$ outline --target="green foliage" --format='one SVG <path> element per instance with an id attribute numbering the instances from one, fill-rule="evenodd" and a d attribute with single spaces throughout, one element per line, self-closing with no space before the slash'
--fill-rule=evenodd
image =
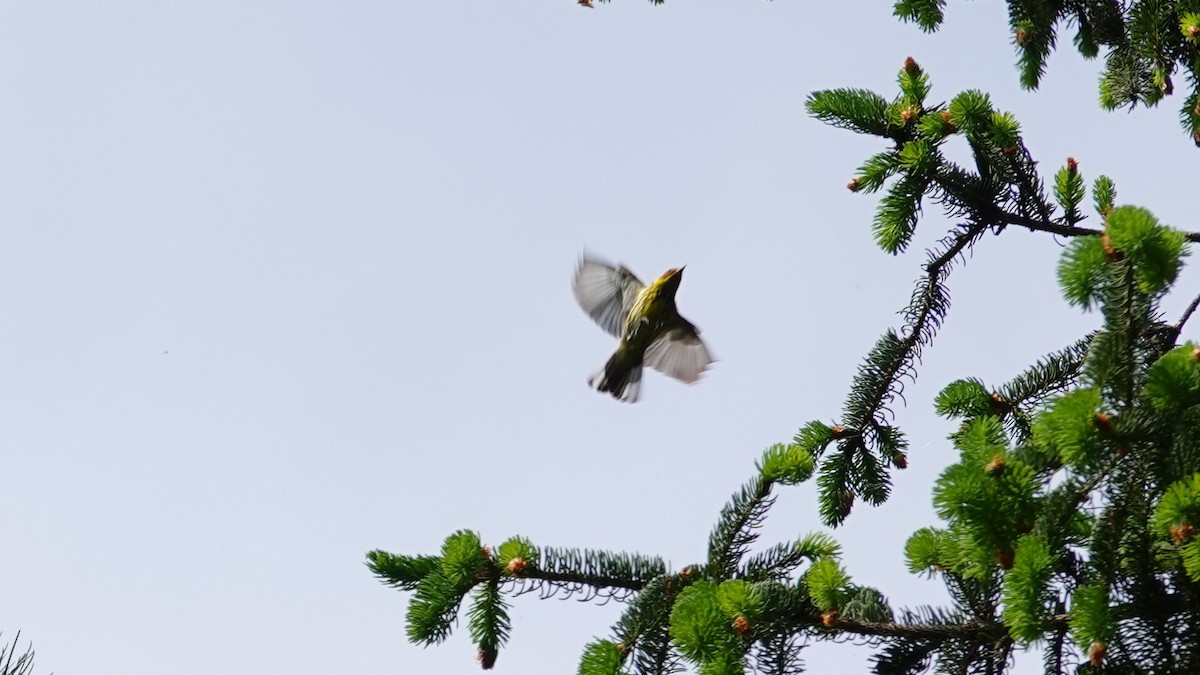
<path id="1" fill-rule="evenodd" d="M 876 623 L 883 623 L 892 622 L 894 618 L 893 612 L 886 599 L 878 590 L 873 588 L 852 586 L 844 603 L 840 609 L 842 618 L 861 622 Z"/>
<path id="2" fill-rule="evenodd" d="M 1017 69 L 1022 86 L 1033 89 L 1038 87 L 1045 72 L 1048 58 L 1058 44 L 1058 29 L 1074 26 L 1073 44 L 1085 58 L 1095 58 L 1103 51 L 1106 60 L 1100 77 L 1100 106 L 1109 109 L 1142 104 L 1153 106 L 1176 91 L 1171 75 L 1183 71 L 1191 88 L 1181 115 L 1185 131 L 1200 140 L 1200 115 L 1188 112 L 1200 96 L 1200 60 L 1197 56 L 1197 45 L 1200 41 L 1200 6 L 1193 0 L 1117 2 L 1113 0 L 1082 0 L 1075 2 L 1053 2 L 1046 0 L 1021 0 L 1008 3 L 1010 28 L 1018 57 Z M 906 21 L 914 22 L 924 31 L 936 30 L 943 23 L 945 4 L 944 0 L 895 0 L 894 14 Z"/>
<path id="3" fill-rule="evenodd" d="M 407 632 L 410 640 L 417 643 L 430 644 L 439 643 L 450 635 L 461 602 L 464 596 L 481 578 L 484 568 L 488 562 L 477 534 L 467 530 L 461 530 L 452 534 L 444 541 L 438 567 L 425 573 L 418 583 L 407 613 Z"/>
<path id="4" fill-rule="evenodd" d="M 939 392 L 935 399 L 935 411 L 941 416 L 951 418 L 972 417 L 992 412 L 993 406 L 991 395 L 980 380 L 972 378 L 953 381 Z"/>
<path id="5" fill-rule="evenodd" d="M 722 592 L 722 588 L 739 582 L 726 582 L 720 585 L 706 581 L 700 581 L 683 590 L 676 601 L 670 617 L 670 635 L 683 657 L 701 666 L 701 672 L 742 672 L 743 658 L 748 645 L 746 640 L 735 632 L 733 624 L 739 615 L 728 612 L 723 605 L 736 606 L 739 597 L 737 591 Z"/>
<path id="6" fill-rule="evenodd" d="M 1022 87 L 1029 89 L 1036 89 L 1044 72 L 1047 58 L 1055 45 L 1054 23 L 1056 18 L 1049 8 L 1047 3 L 1032 3 L 1023 3 L 1022 13 L 1012 13 L 1010 22 L 1014 30 L 1014 41 L 1018 49 L 1018 65 Z"/>
<path id="7" fill-rule="evenodd" d="M 1178 414 L 1193 406 L 1200 405 L 1200 361 L 1197 360 L 1198 348 L 1195 343 L 1189 342 L 1164 355 L 1148 369 L 1145 391 L 1148 398 L 1155 408 L 1162 412 L 1170 414 Z"/>
<path id="8" fill-rule="evenodd" d="M 918 139 L 906 143 L 901 150 L 899 158 L 900 165 L 909 173 L 920 174 L 926 173 L 935 169 L 939 160 L 937 153 L 933 145 L 924 139 Z"/>
<path id="9" fill-rule="evenodd" d="M 1111 273 L 1108 264 L 1108 257 L 1099 238 L 1089 237 L 1075 239 L 1069 242 L 1061 257 L 1057 271 L 1058 282 L 1067 301 L 1088 310 L 1099 304 Z"/>
<path id="10" fill-rule="evenodd" d="M 501 544 L 498 549 L 498 561 L 502 570 L 509 571 L 510 564 L 516 561 L 526 564 L 537 560 L 539 556 L 537 548 L 527 539 L 515 536 Z"/>
<path id="11" fill-rule="evenodd" d="M 943 9 L 945 5 L 945 0 L 897 0 L 894 9 L 894 15 L 906 21 L 915 22 L 923 31 L 930 32 L 936 30 L 943 20 Z"/>
<path id="12" fill-rule="evenodd" d="M 367 565 L 370 570 L 385 583 L 403 590 L 415 590 L 420 581 L 430 574 L 440 569 L 441 561 L 439 557 L 426 555 L 410 556 L 396 555 L 380 550 L 373 550 L 367 554 Z"/>
<path id="13" fill-rule="evenodd" d="M 905 107 L 912 106 L 921 107 L 930 90 L 930 81 L 928 76 L 911 58 L 900 71 L 898 75 L 898 85 L 902 96 L 897 100 Z"/>
<path id="14" fill-rule="evenodd" d="M 1003 457 L 1007 452 L 1006 440 L 1002 426 L 997 418 L 991 415 L 969 419 L 951 437 L 961 454 L 963 463 L 974 469 L 983 467 L 998 456 Z"/>
<path id="15" fill-rule="evenodd" d="M 1101 174 L 1095 181 L 1093 185 L 1093 196 L 1094 206 L 1097 212 L 1102 215 L 1107 215 L 1114 207 L 1116 195 L 1115 182 L 1110 178 Z"/>
<path id="16" fill-rule="evenodd" d="M 759 472 L 764 480 L 785 485 L 794 485 L 805 481 L 812 476 L 814 468 L 814 460 L 811 454 L 798 444 L 789 445 L 775 444 L 766 450 L 758 463 Z"/>
<path id="17" fill-rule="evenodd" d="M 815 606 L 822 609 L 841 608 L 850 596 L 850 579 L 838 560 L 828 557 L 815 561 L 804 577 L 810 599 Z"/>
<path id="18" fill-rule="evenodd" d="M 1180 14 L 1179 23 L 1179 28 L 1182 35 L 1189 43 L 1194 44 L 1200 43 L 1200 12 L 1189 12 Z"/>
<path id="19" fill-rule="evenodd" d="M 407 634 L 410 641 L 427 645 L 440 643 L 450 635 L 465 590 L 458 587 L 439 571 L 425 576 L 417 586 L 406 615 Z"/>
<path id="20" fill-rule="evenodd" d="M 1114 638 L 1115 624 L 1111 610 L 1108 592 L 1104 585 L 1097 582 L 1077 587 L 1072 595 L 1069 623 L 1071 635 L 1076 645 L 1082 648 L 1087 648 L 1093 643 L 1098 642 L 1107 644 Z"/>
<path id="21" fill-rule="evenodd" d="M 743 557 L 758 537 L 757 531 L 773 501 L 770 496 L 771 482 L 761 478 L 755 478 L 743 486 L 723 508 L 717 523 L 709 537 L 707 572 L 714 579 L 724 579 L 733 576 Z"/>
<path id="22" fill-rule="evenodd" d="M 623 660 L 621 647 L 609 640 L 595 640 L 587 645 L 583 654 L 578 671 L 578 675 L 622 675 Z"/>
<path id="23" fill-rule="evenodd" d="M 950 118 L 953 125 L 967 134 L 972 136 L 981 132 L 991 120 L 993 110 L 989 96 L 985 93 L 974 90 L 967 90 L 956 95 L 951 101 L 948 108 Z"/>
<path id="24" fill-rule="evenodd" d="M 901 169 L 901 160 L 896 152 L 889 151 L 875 154 L 866 161 L 857 171 L 856 184 L 856 190 L 869 193 L 878 191 L 891 176 Z"/>
<path id="25" fill-rule="evenodd" d="M 989 134 L 997 145 L 1004 147 L 1012 147 L 1018 145 L 1020 141 L 1019 132 L 1019 124 L 1010 112 L 993 112 L 987 128 Z"/>
<path id="26" fill-rule="evenodd" d="M 830 535 L 818 532 L 808 534 L 796 543 L 795 548 L 798 552 L 802 552 L 803 556 L 812 560 L 828 557 L 838 557 L 840 553 L 840 544 Z"/>
<path id="27" fill-rule="evenodd" d="M 752 624 L 756 624 L 760 620 L 763 607 L 763 603 L 754 586 L 743 580 L 729 580 L 721 583 L 717 588 L 716 600 L 722 612 L 732 621 L 740 617 L 744 617 Z"/>
<path id="28" fill-rule="evenodd" d="M 1058 171 L 1055 176 L 1054 189 L 1055 198 L 1064 211 L 1064 219 L 1071 223 L 1076 223 L 1082 220 L 1083 216 L 1079 209 L 1086 192 L 1083 178 L 1079 171 L 1075 160 L 1069 158 L 1067 164 Z"/>
<path id="29" fill-rule="evenodd" d="M 1132 273 L 1140 293 L 1154 297 L 1165 292 L 1176 279 L 1187 251 L 1187 237 L 1183 233 L 1161 226 L 1148 210 L 1131 206 L 1111 207 L 1112 192 L 1111 181 L 1098 180 L 1096 192 L 1097 207 L 1106 215 L 1106 226 L 1102 238 L 1077 238 L 1069 244 L 1060 261 L 1058 269 L 1059 282 L 1068 301 L 1086 309 L 1101 305 L 1116 292 L 1127 292 L 1122 287 L 1125 274 Z"/>
<path id="30" fill-rule="evenodd" d="M 1200 582 L 1200 541 L 1193 539 L 1188 541 L 1180 546 L 1180 557 L 1185 571 L 1189 579 L 1194 582 Z"/>
<path id="31" fill-rule="evenodd" d="M 994 561 L 1010 551 L 1019 534 L 1032 526 L 1036 512 L 1035 496 L 1039 485 L 1035 472 L 1029 465 L 1010 455 L 1002 426 L 998 418 L 989 415 L 970 419 L 952 436 L 962 460 L 944 470 L 935 484 L 933 502 L 939 516 L 950 522 L 957 537 L 949 539 L 943 534 L 931 531 L 909 540 L 909 568 L 927 570 L 949 567 L 969 578 L 984 579 L 991 574 Z"/>
<path id="32" fill-rule="evenodd" d="M 932 576 L 943 569 L 946 557 L 947 537 L 948 532 L 929 527 L 925 527 L 918 530 L 911 535 L 905 544 L 905 556 L 907 566 L 910 572 Z"/>
<path id="33" fill-rule="evenodd" d="M 1051 594 L 1049 585 L 1057 560 L 1046 543 L 1034 535 L 1026 535 L 1020 539 L 1017 545 L 1012 569 L 1005 576 L 1003 588 L 1003 616 L 1013 639 L 1025 643 L 1041 638 L 1045 622 L 1049 617 L 1051 609 Z"/>
<path id="34" fill-rule="evenodd" d="M 629 604 L 613 628 L 614 636 L 621 646 L 622 656 L 625 662 L 631 662 L 637 673 L 661 673 L 670 672 L 670 666 L 677 657 L 671 648 L 668 630 L 669 617 L 675 597 L 674 592 L 686 583 L 683 573 L 679 575 L 661 575 L 648 582 Z"/>
<path id="35" fill-rule="evenodd" d="M 1139 207 L 1121 206 L 1112 210 L 1107 217 L 1107 233 L 1113 247 L 1125 255 L 1132 266 L 1141 292 L 1150 295 L 1156 295 L 1166 290 L 1176 279 L 1185 253 L 1186 238 L 1182 233 L 1159 225 L 1157 219 L 1148 211 Z"/>
<path id="36" fill-rule="evenodd" d="M 628 553 L 548 547 L 542 547 L 535 568 L 556 577 L 583 578 L 608 578 L 625 579 L 638 584 L 643 584 L 665 573 L 666 566 L 661 558 Z M 557 582 L 547 581 L 551 586 Z"/>
<path id="37" fill-rule="evenodd" d="M 1082 467 L 1101 456 L 1103 448 L 1104 437 L 1100 415 L 1103 404 L 1099 390 L 1091 388 L 1077 390 L 1054 400 L 1037 418 L 1033 427 L 1033 442 L 1046 454 L 1060 458 L 1063 463 L 1076 467 Z"/>
<path id="38" fill-rule="evenodd" d="M 814 92 L 806 100 L 806 109 L 811 115 L 828 124 L 862 133 L 880 136 L 886 135 L 888 128 L 887 112 L 888 102 L 873 92 L 860 89 L 839 89 Z"/>
<path id="39" fill-rule="evenodd" d="M 794 438 L 795 444 L 815 458 L 822 454 L 826 447 L 833 439 L 833 428 L 818 421 L 811 421 L 799 430 Z"/>
<path id="40" fill-rule="evenodd" d="M 1193 524 L 1200 523 L 1200 473 L 1196 473 L 1187 478 L 1176 482 L 1167 488 L 1155 510 L 1153 524 L 1156 533 L 1164 539 L 1171 538 L 1173 529 L 1185 524 Z"/>
<path id="41" fill-rule="evenodd" d="M 1104 109 L 1113 110 L 1127 105 L 1133 107 L 1137 102 L 1151 97 L 1152 77 L 1148 63 L 1131 50 L 1120 50 L 1113 53 L 1109 58 L 1101 77 L 1099 103 Z"/>
<path id="42" fill-rule="evenodd" d="M 495 661 L 498 650 L 507 640 L 511 631 L 511 626 L 506 603 L 496 583 L 486 583 L 477 586 L 472 594 L 473 603 L 467 613 L 469 630 L 472 640 L 477 647 L 484 669 L 489 669 Z"/>
<path id="43" fill-rule="evenodd" d="M 829 124 L 884 139 L 884 145 L 859 166 L 850 190 L 882 193 L 872 226 L 877 243 L 889 254 L 908 250 L 925 205 L 938 204 L 954 224 L 927 254 L 899 327 L 885 330 L 857 371 L 837 422 L 809 421 L 788 444 L 775 444 L 760 454 L 755 475 L 728 500 L 711 532 L 705 561 L 670 573 L 661 558 L 601 551 L 543 548 L 514 536 L 493 552 L 468 530 L 450 535 L 438 556 L 399 556 L 380 551 L 368 553 L 368 566 L 384 583 L 413 592 L 408 617 L 409 639 L 428 644 L 446 639 L 469 592 L 468 627 L 486 668 L 509 635 L 507 591 L 627 601 L 610 639 L 594 641 L 584 651 L 579 672 L 594 675 L 677 673 L 685 659 L 698 673 L 799 673 L 799 646 L 816 639 L 878 641 L 875 673 L 1004 673 L 1016 647 L 1042 642 L 1047 673 L 1089 672 L 1199 672 L 1200 540 L 1193 530 L 1200 511 L 1200 375 L 1194 344 L 1173 348 L 1195 303 L 1178 325 L 1164 323 L 1159 304 L 1180 273 L 1192 235 L 1165 228 L 1146 209 L 1116 205 L 1114 182 L 1103 175 L 1092 183 L 1092 199 L 1105 228 L 1084 226 L 1085 183 L 1073 159 L 1056 172 L 1049 193 L 1014 115 L 996 110 L 987 94 L 971 89 L 927 108 L 931 77 L 910 58 L 898 74 L 898 91 L 887 97 L 856 88 L 815 92 L 808 100 L 809 113 Z M 904 550 L 908 570 L 944 582 L 951 606 L 893 611 L 881 591 L 853 584 L 832 536 L 817 532 L 766 547 L 755 546 L 778 489 L 805 482 L 816 470 L 821 519 L 831 526 L 846 522 L 857 500 L 878 505 L 891 493 L 890 468 L 906 468 L 908 444 L 893 411 L 950 309 L 949 275 L 981 242 L 1015 228 L 1070 238 L 1057 269 L 1060 285 L 1069 303 L 1102 314 L 1102 328 L 1043 358 L 998 388 L 968 376 L 946 385 L 934 400 L 938 414 L 962 422 L 950 438 L 960 457 L 940 474 L 932 492 L 940 525 L 920 528 L 909 537 Z M 1105 54 L 1102 99 L 1115 106 L 1169 96 L 1172 74 L 1200 66 L 1190 28 L 1200 16 L 1200 0 L 1161 3 L 1088 0 L 1070 3 L 1025 0 L 1008 3 L 1023 84 L 1037 86 L 1062 26 L 1075 25 L 1075 46 L 1086 55 Z M 898 0 L 896 14 L 931 31 L 944 20 L 942 0 Z M 944 146 L 961 143 L 972 161 L 960 166 Z M 1185 123 L 1200 126 L 1199 94 L 1193 94 Z"/>
<path id="44" fill-rule="evenodd" d="M 1087 336 L 1066 348 L 1046 355 L 1008 382 L 997 388 L 993 402 L 1003 416 L 1007 428 L 1012 435 L 1014 443 L 1022 445 L 1017 451 L 1024 460 L 1033 464 L 1040 470 L 1050 468 L 1057 459 L 1034 452 L 1032 447 L 1024 445 L 1031 435 L 1032 413 L 1035 407 L 1047 398 L 1074 385 L 1077 381 L 1092 338 Z"/>
<path id="45" fill-rule="evenodd" d="M 915 230 L 923 196 L 927 188 L 927 182 L 920 178 L 906 175 L 892 184 L 881 201 L 876 213 L 872 229 L 877 244 L 886 252 L 896 254 L 904 251 L 910 242 Z M 908 143 L 906 149 L 913 145 Z"/>
<path id="46" fill-rule="evenodd" d="M 840 552 L 840 545 L 829 535 L 822 533 L 811 533 L 794 542 L 782 543 L 754 555 L 746 560 L 742 576 L 752 580 L 783 580 L 805 561 L 812 561 L 827 557 L 837 557 Z"/>
<path id="47" fill-rule="evenodd" d="M 1195 473 L 1189 477 L 1176 482 L 1169 486 L 1155 510 L 1153 517 L 1153 525 L 1155 532 L 1160 538 L 1168 540 L 1177 548 L 1183 568 L 1188 578 L 1193 582 L 1200 582 L 1200 542 L 1195 531 L 1196 523 L 1200 523 L 1200 473 Z"/>
<path id="48" fill-rule="evenodd" d="M 443 544 L 440 570 L 443 577 L 456 587 L 470 587 L 479 577 L 480 571 L 488 562 L 478 535 L 472 531 L 460 530 L 447 538 Z"/>

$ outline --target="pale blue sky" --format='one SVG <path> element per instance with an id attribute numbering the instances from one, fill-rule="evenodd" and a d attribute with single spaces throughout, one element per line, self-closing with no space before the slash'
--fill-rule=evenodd
<path id="1" fill-rule="evenodd" d="M 1177 128 L 1175 99 L 1162 110 L 1104 114 L 1095 107 L 1095 67 L 1066 50 L 1054 57 L 1041 94 L 1019 90 L 1001 4 L 951 2 L 944 32 L 928 36 L 891 18 L 888 2 L 675 0 L 662 7 L 626 0 L 588 10 L 569 0 L 363 2 L 11 2 L 0 5 L 0 438 L 3 458 L 4 555 L 0 556 L 0 630 L 33 640 L 40 673 L 107 675 L 243 673 L 473 673 L 478 667 L 464 629 L 441 648 L 420 649 L 403 638 L 407 596 L 380 585 L 361 564 L 367 549 L 434 553 L 447 533 L 466 526 L 493 544 L 519 533 L 542 545 L 622 549 L 663 556 L 677 568 L 702 558 L 708 531 L 726 497 L 751 475 L 758 454 L 811 419 L 835 420 L 857 363 L 907 300 L 926 245 L 944 233 L 937 217 L 925 221 L 910 256 L 892 259 L 873 247 L 868 229 L 876 198 L 844 189 L 855 167 L 880 145 L 808 119 L 802 102 L 815 88 L 871 87 L 890 97 L 902 59 L 912 54 L 933 76 L 935 101 L 978 87 L 1022 121 L 1027 142 L 1049 172 L 1073 154 L 1087 177 L 1113 175 L 1121 202 L 1147 206 L 1167 223 L 1197 230 L 1192 186 L 1200 155 Z M 1057 242 L 1016 232 L 984 243 L 951 281 L 956 307 L 898 416 L 913 446 L 888 505 L 860 510 L 837 532 L 855 582 L 877 586 L 898 605 L 938 601 L 942 585 L 901 573 L 902 543 L 911 531 L 933 523 L 928 488 L 953 455 L 930 396 L 957 376 L 1002 382 L 1040 354 L 1071 342 L 1098 319 L 1066 309 L 1052 281 Z M 649 373 L 638 405 L 621 405 L 585 385 L 613 344 L 573 303 L 568 279 L 583 247 L 648 276 L 687 263 L 679 303 L 721 361 L 692 388 Z M 515 602 L 513 642 L 500 654 L 497 673 L 572 673 L 585 642 L 606 632 L 620 609 L 523 598 Z M 763 536 L 767 544 L 818 528 L 812 484 L 784 491 Z M 865 671 L 865 650 L 843 647 L 806 652 L 810 665 Z"/>

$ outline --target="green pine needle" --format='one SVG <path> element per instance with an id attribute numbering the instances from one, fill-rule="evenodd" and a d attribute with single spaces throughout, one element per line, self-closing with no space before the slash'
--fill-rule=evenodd
<path id="1" fill-rule="evenodd" d="M 1095 237 L 1078 237 L 1069 242 L 1060 259 L 1057 271 L 1058 282 L 1065 298 L 1069 303 L 1089 310 L 1100 303 L 1106 286 L 1110 278 L 1109 259 L 1099 238 Z"/>
<path id="2" fill-rule="evenodd" d="M 426 555 L 410 556 L 396 555 L 380 550 L 372 550 L 367 555 L 367 565 L 370 570 L 385 583 L 403 590 L 414 590 L 420 581 L 428 575 L 440 569 L 441 561 L 439 557 Z"/>
<path id="3" fill-rule="evenodd" d="M 1115 625 L 1110 607 L 1107 590 L 1102 583 L 1094 583 L 1078 587 L 1072 594 L 1069 623 L 1072 639 L 1078 647 L 1085 649 L 1095 642 L 1108 643 L 1112 640 L 1115 630 Z"/>
<path id="4" fill-rule="evenodd" d="M 609 640 L 596 640 L 587 645 L 582 656 L 577 675 L 623 675 L 622 666 L 622 650 L 617 644 Z"/>
<path id="5" fill-rule="evenodd" d="M 828 425 L 815 420 L 808 423 L 798 431 L 794 438 L 795 444 L 814 457 L 819 457 L 833 438 L 833 429 Z"/>
<path id="6" fill-rule="evenodd" d="M 1196 359 L 1197 347 L 1192 341 L 1167 353 L 1148 369 L 1145 393 L 1157 410 L 1173 415 L 1181 413 L 1188 408 L 1200 404 L 1200 361 Z"/>
<path id="7" fill-rule="evenodd" d="M 498 561 L 501 568 L 507 572 L 513 560 L 519 560 L 528 565 L 538 560 L 539 554 L 538 549 L 527 539 L 515 536 L 500 545 L 498 549 Z"/>
<path id="8" fill-rule="evenodd" d="M 885 136 L 888 130 L 887 111 L 889 103 L 872 91 L 859 89 L 839 89 L 814 92 L 806 100 L 806 109 L 811 115 L 824 122 L 838 127 L 876 136 Z"/>
<path id="9" fill-rule="evenodd" d="M 1112 246 L 1125 255 L 1134 268 L 1140 291 L 1149 295 L 1156 295 L 1166 291 L 1175 280 L 1182 265 L 1182 259 L 1187 253 L 1186 247 L 1187 241 L 1183 233 L 1161 226 L 1150 212 L 1142 208 L 1130 206 L 1121 206 L 1112 210 L 1107 219 L 1108 233 Z"/>
<path id="10" fill-rule="evenodd" d="M 1103 440 L 1096 416 L 1101 412 L 1102 398 L 1098 389 L 1081 389 L 1055 399 L 1036 419 L 1033 428 L 1033 441 L 1047 454 L 1059 457 L 1065 464 L 1080 467 L 1097 458 L 1103 448 Z"/>
<path id="11" fill-rule="evenodd" d="M 439 572 L 427 575 L 417 586 L 416 592 L 409 605 L 406 617 L 406 629 L 409 640 L 415 643 L 429 645 L 443 642 L 451 633 L 464 592 Z"/>
<path id="12" fill-rule="evenodd" d="M 816 561 L 804 576 L 809 596 L 815 606 L 821 609 L 840 608 L 849 597 L 850 578 L 837 560 L 833 558 L 823 558 Z"/>
<path id="13" fill-rule="evenodd" d="M 1027 644 L 1041 637 L 1044 629 L 1044 623 L 1049 616 L 1052 595 L 1050 585 L 1056 561 L 1047 544 L 1036 536 L 1028 535 L 1020 539 L 1017 546 L 1012 569 L 1005 575 L 1003 588 L 1002 613 L 1011 636 L 1020 643 Z"/>
<path id="14" fill-rule="evenodd" d="M 918 530 L 910 536 L 905 545 L 905 553 L 906 565 L 911 573 L 932 576 L 946 568 L 944 548 L 947 544 L 947 531 L 934 528 L 926 527 Z"/>
<path id="15" fill-rule="evenodd" d="M 982 415 L 991 411 L 991 394 L 980 380 L 973 378 L 968 378 L 952 382 L 941 390 L 935 398 L 935 409 L 938 415 L 952 419 Z"/>
<path id="16" fill-rule="evenodd" d="M 785 485 L 794 485 L 808 480 L 814 471 L 815 461 L 810 453 L 797 444 L 789 445 L 775 444 L 765 451 L 757 464 L 760 474 L 764 480 Z"/>
<path id="17" fill-rule="evenodd" d="M 933 32 L 940 26 L 944 18 L 943 10 L 946 0 L 897 0 L 894 6 L 894 15 L 907 22 L 915 22 L 924 32 Z"/>
<path id="18" fill-rule="evenodd" d="M 481 569 L 488 564 L 479 536 L 474 532 L 467 530 L 461 530 L 449 536 L 443 543 L 441 562 L 441 574 L 457 587 L 470 587 L 479 577 Z"/>
<path id="19" fill-rule="evenodd" d="M 507 641 L 511 631 L 511 625 L 506 603 L 496 583 L 486 583 L 478 585 L 472 594 L 472 606 L 467 610 L 468 626 L 472 641 L 476 645 L 483 660 L 485 669 L 489 668 L 489 662 L 494 662 L 496 653 Z"/>

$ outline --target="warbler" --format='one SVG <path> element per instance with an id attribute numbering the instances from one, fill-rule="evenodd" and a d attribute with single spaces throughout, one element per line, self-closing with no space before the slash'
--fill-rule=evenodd
<path id="1" fill-rule="evenodd" d="M 682 278 L 684 267 L 669 269 L 649 285 L 644 284 L 625 266 L 615 266 L 585 254 L 581 259 L 573 281 L 574 295 L 585 312 L 605 330 L 620 339 L 616 349 L 605 365 L 589 379 L 589 386 L 625 402 L 635 402 L 639 395 L 643 366 L 648 366 L 686 383 L 696 382 L 713 360 L 696 327 L 680 315 L 676 307 L 675 296 Z"/>

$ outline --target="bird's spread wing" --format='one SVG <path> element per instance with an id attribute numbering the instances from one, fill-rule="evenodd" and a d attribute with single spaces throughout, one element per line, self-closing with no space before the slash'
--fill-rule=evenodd
<path id="1" fill-rule="evenodd" d="M 713 359 L 703 342 L 694 330 L 676 329 L 661 336 L 648 347 L 644 357 L 644 364 L 680 381 L 692 383 L 698 380 L 705 369 L 712 363 Z"/>
<path id="2" fill-rule="evenodd" d="M 585 256 L 580 263 L 573 282 L 574 294 L 582 309 L 605 330 L 615 336 L 620 337 L 625 319 L 637 296 L 646 287 L 629 270 L 622 266 L 615 267 L 599 260 Z"/>

